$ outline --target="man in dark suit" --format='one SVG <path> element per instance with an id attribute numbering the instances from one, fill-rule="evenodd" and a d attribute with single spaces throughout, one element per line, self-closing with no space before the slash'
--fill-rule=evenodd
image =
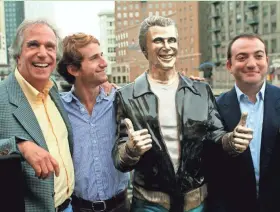
<path id="1" fill-rule="evenodd" d="M 234 88 L 220 96 L 217 100 L 220 114 L 223 120 L 226 131 L 232 131 L 235 127 L 240 119 L 241 113 L 248 112 L 247 127 L 253 129 L 254 135 L 248 149 L 235 157 L 230 157 L 218 149 L 215 149 L 216 153 L 211 153 L 212 157 L 220 166 L 211 167 L 211 174 L 209 180 L 209 196 L 215 204 L 211 211 L 242 212 L 270 212 L 279 211 L 278 197 L 280 188 L 280 138 L 279 134 L 280 120 L 280 89 L 272 85 L 268 84 L 265 80 L 268 69 L 268 61 L 267 50 L 263 40 L 257 34 L 242 34 L 235 37 L 229 44 L 227 56 L 227 68 L 234 77 L 236 81 Z"/>
<path id="2" fill-rule="evenodd" d="M 59 38 L 56 32 L 51 25 L 44 21 L 26 21 L 19 26 L 14 42 L 10 50 L 11 58 L 14 59 L 16 64 L 15 71 L 8 76 L 9 77 L 0 83 L 0 155 L 19 154 L 22 159 L 22 167 L 24 178 L 24 190 L 25 212 L 51 212 L 58 211 L 71 212 L 70 197 L 74 187 L 74 170 L 71 157 L 72 145 L 72 132 L 68 117 L 64 109 L 56 87 L 50 79 L 50 75 L 55 70 Z"/>

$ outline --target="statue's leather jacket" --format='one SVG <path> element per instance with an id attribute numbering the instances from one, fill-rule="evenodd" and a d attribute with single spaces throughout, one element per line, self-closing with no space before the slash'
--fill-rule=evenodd
<path id="1" fill-rule="evenodd" d="M 157 97 L 151 90 L 147 77 L 147 73 L 143 73 L 133 82 L 121 88 L 116 92 L 115 105 L 117 113 L 117 119 L 118 125 L 116 142 L 112 152 L 115 167 L 120 171 L 125 172 L 135 169 L 133 183 L 150 191 L 159 191 L 164 192 L 170 195 L 171 207 L 175 205 L 183 205 L 183 198 L 185 193 L 201 186 L 205 183 L 202 168 L 202 150 L 205 142 L 214 142 L 221 146 L 221 139 L 225 133 L 217 108 L 215 98 L 208 84 L 194 81 L 180 75 L 179 80 L 179 85 L 176 94 L 176 107 L 177 113 L 180 148 L 180 159 L 178 171 L 175 173 L 172 162 L 162 135 L 159 124 L 158 109 L 158 101 Z M 135 130 L 148 129 L 152 139 L 152 148 L 142 155 L 140 159 L 137 163 L 132 165 L 123 163 L 120 159 L 120 147 L 123 146 L 128 139 L 126 128 L 123 122 L 123 118 L 129 118 L 132 122 Z M 182 207 L 170 211 L 181 212 Z"/>

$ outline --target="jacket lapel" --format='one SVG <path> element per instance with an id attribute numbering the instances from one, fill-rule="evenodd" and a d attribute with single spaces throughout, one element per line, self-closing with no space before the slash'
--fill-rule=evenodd
<path id="1" fill-rule="evenodd" d="M 219 104 L 219 107 L 222 113 L 222 116 L 226 125 L 226 130 L 231 131 L 229 132 L 233 131 L 236 126 L 239 122 L 240 116 L 241 118 L 241 113 L 237 96 L 235 89 L 234 87 L 232 90 L 225 94 L 223 102 Z M 219 103 L 219 98 L 218 101 Z"/>
<path id="2" fill-rule="evenodd" d="M 266 171 L 273 151 L 279 129 L 280 111 L 280 94 L 279 89 L 267 84 L 266 87 L 264 101 L 264 110 L 262 136 L 261 144 L 260 163 L 260 175 L 263 176 L 263 175 Z"/>
<path id="3" fill-rule="evenodd" d="M 218 100 L 220 112 L 222 117 L 225 124 L 225 127 L 227 131 L 232 132 L 239 122 L 241 116 L 241 112 L 235 88 L 232 89 L 232 90 L 225 94 L 222 101 Z M 240 161 L 237 163 L 242 163 L 242 166 L 245 167 L 246 171 L 252 176 L 252 180 L 255 180 L 254 174 L 253 161 L 251 156 L 251 152 L 249 147 L 248 146 L 247 150 L 235 158 L 233 158 L 233 161 Z"/>
<path id="4" fill-rule="evenodd" d="M 17 106 L 13 113 L 15 117 L 34 140 L 34 142 L 35 142 L 43 148 L 47 150 L 48 150 L 43 134 L 40 128 L 39 124 L 33 111 L 19 85 L 13 73 L 9 77 L 7 84 L 7 90 L 9 97 L 10 102 L 16 106 Z"/>

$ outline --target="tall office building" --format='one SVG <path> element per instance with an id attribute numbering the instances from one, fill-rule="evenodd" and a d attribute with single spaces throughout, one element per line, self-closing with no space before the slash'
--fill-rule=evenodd
<path id="1" fill-rule="evenodd" d="M 19 24 L 23 21 L 24 17 L 24 2 L 16 1 L 0 1 L 0 80 L 2 80 L 9 74 L 11 70 L 9 64 L 9 62 L 8 49 L 12 42 L 16 32 L 16 30 Z"/>
<path id="2" fill-rule="evenodd" d="M 7 59 L 6 42 L 5 27 L 5 23 L 4 8 L 4 4 L 1 0 L 0 2 L 0 65 L 7 65 Z"/>
<path id="3" fill-rule="evenodd" d="M 115 51 L 116 47 L 115 34 L 115 20 L 114 11 L 103 11 L 98 14 L 99 18 L 100 28 L 100 42 L 103 54 L 108 64 L 107 69 L 106 67 L 106 72 L 110 81 L 112 81 L 112 65 L 115 63 L 116 59 L 116 55 Z"/>
<path id="4" fill-rule="evenodd" d="M 177 25 L 179 36 L 179 47 L 178 58 L 176 64 L 176 69 L 189 75 L 199 76 L 198 68 L 201 62 L 205 62 L 211 59 L 211 48 L 208 48 L 207 38 L 209 40 L 211 33 L 208 32 L 207 28 L 211 21 L 203 15 L 208 14 L 209 7 L 209 3 L 205 2 L 197 2 L 145 1 L 116 1 L 115 6 L 115 10 L 116 40 L 117 44 L 116 53 L 116 64 L 113 66 L 112 71 L 117 77 L 113 78 L 113 82 L 118 83 L 132 82 L 135 78 L 148 69 L 148 63 L 141 51 L 138 42 L 138 36 L 140 24 L 146 17 L 153 15 L 158 15 L 168 17 L 174 20 Z"/>
<path id="5" fill-rule="evenodd" d="M 243 32 L 254 32 L 260 34 L 262 38 L 263 38 L 268 50 L 268 55 L 270 59 L 270 67 L 277 62 L 277 58 L 280 58 L 280 25 L 278 20 L 280 20 L 280 2 L 276 1 L 213 1 L 208 3 L 211 4 L 211 28 L 210 30 L 212 34 L 212 59 L 216 65 L 214 76 L 214 88 L 221 89 L 228 89 L 232 87 L 234 83 L 234 79 L 233 78 L 226 69 L 227 46 L 233 37 Z M 279 73 L 279 80 L 280 78 L 280 71 Z"/>
<path id="6" fill-rule="evenodd" d="M 16 31 L 17 27 L 21 24 L 24 19 L 24 2 L 22 1 L 4 1 L 5 15 L 5 22 L 6 36 L 6 40 L 7 50 L 8 48 L 12 44 Z"/>

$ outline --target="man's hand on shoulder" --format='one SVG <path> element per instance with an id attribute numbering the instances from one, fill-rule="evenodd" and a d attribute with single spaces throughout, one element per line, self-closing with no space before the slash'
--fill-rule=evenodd
<path id="1" fill-rule="evenodd" d="M 35 171 L 35 175 L 39 178 L 41 179 L 45 179 L 52 175 L 54 172 L 57 177 L 59 176 L 59 166 L 56 160 L 51 156 L 49 152 L 44 149 L 33 142 L 31 141 L 23 141 L 17 144 L 18 148 L 27 162 L 30 164 Z"/>
<path id="2" fill-rule="evenodd" d="M 112 83 L 111 83 L 107 81 L 108 82 L 103 83 L 101 86 L 104 90 L 107 96 L 108 95 L 110 94 L 112 89 L 114 88 L 118 89 L 119 88 L 116 84 Z"/>
<path id="3" fill-rule="evenodd" d="M 192 75 L 189 77 L 191 80 L 201 81 L 205 81 L 205 78 L 197 77 L 196 77 Z"/>

